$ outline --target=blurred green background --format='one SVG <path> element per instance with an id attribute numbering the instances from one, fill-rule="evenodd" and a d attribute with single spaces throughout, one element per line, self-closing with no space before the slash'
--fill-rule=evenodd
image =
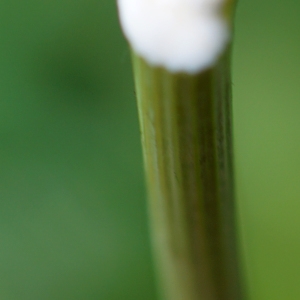
<path id="1" fill-rule="evenodd" d="M 111 0 L 1 0 L 0 6 L 0 300 L 99 300 L 156 300 L 146 218 L 146 203 L 138 125 L 128 49 L 119 28 L 115 2 Z M 233 71 L 235 143 L 237 188 L 242 245 L 251 300 L 300 300 L 300 132 L 300 38 L 300 2 L 293 0 L 282 1 L 276 0 L 240 0 L 237 16 Z"/>

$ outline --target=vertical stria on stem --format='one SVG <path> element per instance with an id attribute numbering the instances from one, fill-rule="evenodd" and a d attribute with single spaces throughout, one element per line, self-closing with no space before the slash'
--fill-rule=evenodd
<path id="1" fill-rule="evenodd" d="M 198 74 L 172 73 L 162 68 L 152 66 L 134 54 L 133 61 L 145 166 L 149 196 L 149 210 L 153 248 L 158 274 L 160 289 L 163 299 L 168 300 L 243 300 L 243 296 L 236 237 L 235 208 L 233 185 L 231 114 L 230 52 L 228 49 L 215 65 Z"/>

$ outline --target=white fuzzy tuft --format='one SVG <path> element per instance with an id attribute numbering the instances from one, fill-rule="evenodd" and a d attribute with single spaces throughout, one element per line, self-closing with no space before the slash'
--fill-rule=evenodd
<path id="1" fill-rule="evenodd" d="M 221 10 L 224 0 L 118 0 L 120 20 L 125 34 L 135 52 L 141 56 L 150 63 L 156 66 L 162 66 L 172 72 L 178 72 L 197 73 L 213 65 L 222 53 L 229 39 L 229 26 L 222 16 Z"/>

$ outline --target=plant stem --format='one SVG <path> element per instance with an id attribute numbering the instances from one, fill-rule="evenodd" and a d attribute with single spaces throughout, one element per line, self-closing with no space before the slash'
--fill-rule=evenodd
<path id="1" fill-rule="evenodd" d="M 197 75 L 173 74 L 161 68 L 155 68 L 149 65 L 142 59 L 133 54 L 133 61 L 145 166 L 149 193 L 149 208 L 152 239 L 162 297 L 166 300 L 243 300 L 237 249 L 233 183 L 231 115 L 230 48 L 214 67 Z"/>

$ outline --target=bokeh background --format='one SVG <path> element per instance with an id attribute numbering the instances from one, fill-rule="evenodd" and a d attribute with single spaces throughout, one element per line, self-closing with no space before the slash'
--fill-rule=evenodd
<path id="1" fill-rule="evenodd" d="M 141 300 L 156 300 L 146 217 L 145 192 L 137 115 L 132 82 L 129 51 L 119 29 L 115 0 L 1 0 L 0 5 L 0 300 L 7 300 Z M 244 261 L 251 300 L 300 300 L 300 108 L 300 38 L 300 2 L 293 0 L 240 0 L 237 15 L 233 70 L 235 146 L 240 229 Z"/>

